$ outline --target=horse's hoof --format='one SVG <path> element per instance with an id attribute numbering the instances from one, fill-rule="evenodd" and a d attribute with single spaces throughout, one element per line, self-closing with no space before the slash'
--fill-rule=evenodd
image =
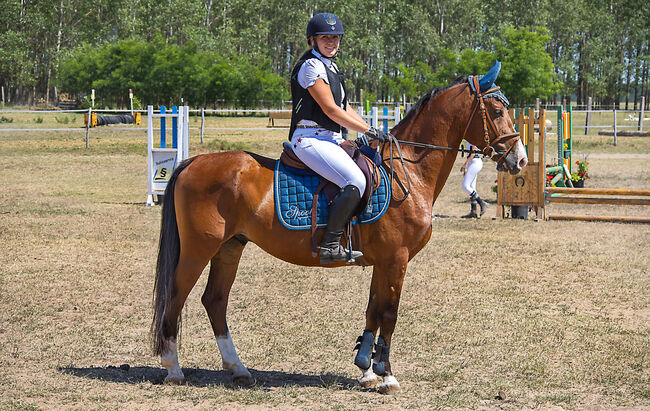
<path id="1" fill-rule="evenodd" d="M 376 375 L 373 375 L 369 376 L 365 376 L 361 378 L 358 380 L 360 385 L 364 388 L 374 388 L 379 384 L 379 380 Z"/>
<path id="2" fill-rule="evenodd" d="M 242 375 L 240 376 L 234 376 L 233 379 L 233 384 L 240 386 L 251 386 L 255 383 L 255 379 L 250 375 Z"/>
<path id="3" fill-rule="evenodd" d="M 166 384 L 173 385 L 181 385 L 185 383 L 185 378 L 182 376 L 170 376 L 168 375 L 164 380 L 165 385 Z"/>
<path id="4" fill-rule="evenodd" d="M 393 375 L 384 377 L 384 382 L 378 387 L 378 391 L 382 394 L 395 394 L 401 390 L 400 386 L 398 382 Z"/>

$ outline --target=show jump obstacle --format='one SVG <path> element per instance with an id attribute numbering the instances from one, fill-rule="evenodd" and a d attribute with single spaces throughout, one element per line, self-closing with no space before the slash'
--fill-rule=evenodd
<path id="1" fill-rule="evenodd" d="M 177 165 L 183 160 L 189 157 L 189 137 L 188 106 L 172 107 L 172 113 L 168 113 L 163 105 L 158 113 L 154 113 L 153 106 L 147 106 L 148 164 L 148 193 L 146 205 L 154 205 L 154 195 L 159 196 L 163 195 L 168 181 Z M 156 118 L 160 118 L 160 144 L 154 144 L 154 122 Z M 172 143 L 168 144 L 166 137 L 166 118 L 172 118 Z"/>
<path id="2" fill-rule="evenodd" d="M 558 110 L 558 166 L 545 168 L 545 128 L 546 114 L 544 109 L 535 117 L 533 108 L 528 109 L 510 110 L 510 116 L 522 137 L 522 143 L 526 146 L 529 162 L 520 174 L 514 175 L 499 171 L 498 178 L 497 217 L 503 218 L 505 214 L 505 206 L 521 206 L 532 207 L 537 215 L 537 219 L 552 220 L 571 220 L 639 223 L 650 223 L 650 217 L 614 216 L 562 215 L 546 214 L 545 204 L 550 203 L 612 205 L 650 205 L 650 190 L 607 189 L 560 187 L 546 187 L 546 174 L 556 174 L 552 181 L 559 181 L 563 177 L 569 181 L 572 145 L 570 128 L 571 122 L 571 111 Z"/>
<path id="3" fill-rule="evenodd" d="M 497 189 L 497 217 L 501 218 L 505 217 L 505 206 L 522 206 L 533 207 L 538 218 L 546 218 L 544 189 L 545 183 L 545 143 L 546 111 L 541 109 L 537 118 L 534 114 L 534 108 L 515 110 L 510 108 L 509 113 L 516 128 L 521 134 L 522 142 L 526 148 L 529 161 L 527 166 L 517 175 L 513 175 L 503 172 L 498 172 Z M 537 129 L 537 151 L 535 148 L 536 132 Z"/>

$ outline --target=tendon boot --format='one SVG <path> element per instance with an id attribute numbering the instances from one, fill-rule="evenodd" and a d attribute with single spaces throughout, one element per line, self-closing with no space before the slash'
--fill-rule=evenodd
<path id="1" fill-rule="evenodd" d="M 478 200 L 479 200 L 478 194 L 474 190 L 470 195 L 471 210 L 469 214 L 461 216 L 461 218 L 479 218 L 479 216 L 477 213 Z"/>
<path id="2" fill-rule="evenodd" d="M 487 210 L 488 206 L 489 206 L 487 202 L 483 200 L 479 197 L 477 197 L 477 201 L 480 208 L 480 214 L 478 215 L 482 216 Z"/>
<path id="3" fill-rule="evenodd" d="M 321 264 L 329 264 L 334 262 L 347 261 L 352 262 L 363 255 L 360 251 L 347 250 L 340 244 L 340 240 L 347 222 L 351 218 L 361 199 L 359 190 L 356 186 L 348 185 L 341 189 L 330 205 L 328 222 L 326 228 L 320 247 L 319 255 Z"/>

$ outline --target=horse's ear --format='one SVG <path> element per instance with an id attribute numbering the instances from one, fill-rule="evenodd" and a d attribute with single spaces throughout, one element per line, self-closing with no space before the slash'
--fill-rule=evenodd
<path id="1" fill-rule="evenodd" d="M 487 74 L 482 77 L 479 81 L 480 91 L 484 92 L 488 90 L 493 87 L 496 80 L 500 71 L 501 64 L 497 59 L 494 64 Z"/>

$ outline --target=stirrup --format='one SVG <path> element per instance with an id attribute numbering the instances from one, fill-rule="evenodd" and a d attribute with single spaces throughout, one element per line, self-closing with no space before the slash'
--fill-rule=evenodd
<path id="1" fill-rule="evenodd" d="M 355 263 L 357 259 L 363 256 L 362 252 L 354 250 L 348 250 L 339 244 L 338 244 L 336 248 L 322 247 L 324 246 L 319 247 L 320 250 L 319 255 L 320 259 L 320 263 L 324 265 L 329 264 L 336 262 L 340 262 L 344 261 L 350 264 Z"/>

